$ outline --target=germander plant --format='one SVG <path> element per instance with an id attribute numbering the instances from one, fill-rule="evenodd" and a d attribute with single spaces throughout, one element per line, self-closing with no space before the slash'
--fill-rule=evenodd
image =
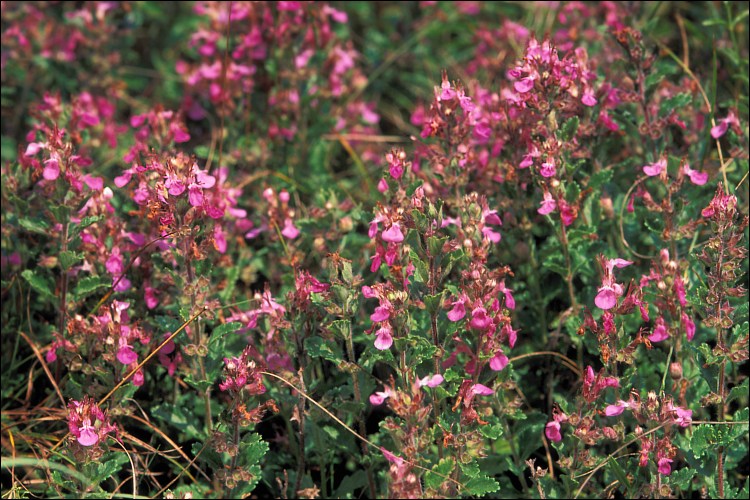
<path id="1" fill-rule="evenodd" d="M 2 8 L 2 150 L 3 496 L 316 497 L 745 497 L 748 492 L 747 126 L 748 16 L 740 3 L 640 4 L 427 2 L 331 4 L 312 2 L 89 3 L 5 2 Z"/>

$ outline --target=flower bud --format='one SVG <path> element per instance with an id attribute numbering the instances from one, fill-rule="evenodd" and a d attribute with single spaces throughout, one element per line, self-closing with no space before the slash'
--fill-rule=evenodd
<path id="1" fill-rule="evenodd" d="M 672 379 L 677 380 L 681 379 L 683 374 L 683 370 L 681 364 L 678 362 L 672 362 L 670 365 L 669 369 L 670 375 Z"/>

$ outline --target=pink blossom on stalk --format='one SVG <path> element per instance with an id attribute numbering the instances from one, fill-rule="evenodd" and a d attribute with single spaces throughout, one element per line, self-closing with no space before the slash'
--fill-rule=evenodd
<path id="1" fill-rule="evenodd" d="M 387 192 L 389 187 L 385 178 L 381 178 L 379 182 L 378 183 L 377 188 L 380 193 L 384 193 Z"/>
<path id="2" fill-rule="evenodd" d="M 701 172 L 691 169 L 689 164 L 685 163 L 683 166 L 682 171 L 685 175 L 687 175 L 692 183 L 700 186 L 706 184 L 708 178 L 708 174 L 704 172 Z"/>
<path id="3" fill-rule="evenodd" d="M 560 430 L 561 430 L 561 424 L 556 421 L 551 421 L 546 424 L 545 430 L 545 434 L 548 439 L 554 442 L 561 442 L 562 438 Z"/>
<path id="4" fill-rule="evenodd" d="M 615 282 L 613 271 L 615 267 L 621 268 L 631 265 L 633 262 L 622 259 L 607 259 L 601 255 L 600 262 L 605 271 L 602 280 L 602 285 L 598 290 L 597 296 L 595 298 L 595 303 L 600 309 L 607 310 L 611 309 L 617 305 L 617 298 L 623 294 L 623 289 L 621 284 Z"/>
<path id="5" fill-rule="evenodd" d="M 401 467 L 404 463 L 404 459 L 395 455 L 384 448 L 381 447 L 380 449 L 384 456 L 389 462 L 394 463 L 397 467 Z"/>
<path id="6" fill-rule="evenodd" d="M 452 303 L 453 307 L 447 314 L 448 319 L 453 322 L 459 321 L 465 317 L 466 312 L 464 304 L 467 299 L 463 296 Z"/>
<path id="7" fill-rule="evenodd" d="M 597 101 L 592 90 L 589 89 L 583 93 L 581 100 L 584 105 L 591 107 L 596 105 Z"/>
<path id="8" fill-rule="evenodd" d="M 390 328 L 387 324 L 377 330 L 376 335 L 376 339 L 374 345 L 377 349 L 382 350 L 387 350 L 392 346 L 393 342 L 392 333 Z"/>
<path id="9" fill-rule="evenodd" d="M 674 460 L 664 457 L 658 459 L 658 470 L 660 474 L 667 476 L 671 474 L 671 464 Z"/>
<path id="10" fill-rule="evenodd" d="M 681 312 L 681 323 L 686 332 L 687 340 L 692 341 L 694 337 L 696 329 L 695 323 L 693 321 L 685 312 Z"/>
<path id="11" fill-rule="evenodd" d="M 659 317 L 656 322 L 657 323 L 652 333 L 648 338 L 652 342 L 660 342 L 665 340 L 669 338 L 669 334 L 668 330 L 665 325 L 663 317 Z"/>
<path id="12" fill-rule="evenodd" d="M 546 161 L 542 164 L 539 170 L 540 175 L 546 178 L 553 177 L 556 173 L 556 162 L 554 157 L 548 157 Z"/>
<path id="13" fill-rule="evenodd" d="M 60 174 L 60 169 L 58 160 L 54 158 L 50 158 L 44 162 L 45 166 L 43 170 L 43 179 L 51 181 L 56 180 Z"/>
<path id="14" fill-rule="evenodd" d="M 284 224 L 284 228 L 281 232 L 282 235 L 288 239 L 295 239 L 299 235 L 300 231 L 294 225 L 291 218 L 286 218 Z"/>
<path id="15" fill-rule="evenodd" d="M 505 282 L 503 279 L 498 286 L 499 291 L 504 294 L 505 298 L 505 305 L 509 310 L 514 310 L 516 305 L 515 300 L 512 294 L 512 290 L 505 287 Z"/>
<path id="16" fill-rule="evenodd" d="M 643 168 L 643 172 L 652 177 L 660 175 L 662 171 L 667 167 L 667 160 L 664 158 L 660 158 L 657 162 L 650 164 L 645 165 Z"/>
<path id="17" fill-rule="evenodd" d="M 86 447 L 95 445 L 108 434 L 112 432 L 116 432 L 116 427 L 110 423 L 107 414 L 101 410 L 92 398 L 85 396 L 81 402 L 72 399 L 68 405 L 68 427 L 71 434 L 76 437 L 79 444 Z"/>
<path id="18" fill-rule="evenodd" d="M 380 392 L 375 392 L 369 397 L 370 403 L 376 406 L 381 405 L 386 399 L 390 397 L 392 393 L 390 389 L 386 387 L 384 391 Z"/>
<path id="19" fill-rule="evenodd" d="M 622 400 L 620 400 L 615 404 L 608 405 L 605 409 L 605 415 L 610 417 L 615 416 L 622 414 L 625 409 L 630 407 L 631 405 L 630 403 Z"/>
<path id="20" fill-rule="evenodd" d="M 116 356 L 119 362 L 125 365 L 129 365 L 137 361 L 138 357 L 137 353 L 133 349 L 127 342 L 127 338 L 121 336 L 119 341 L 120 345 Z"/>
<path id="21" fill-rule="evenodd" d="M 720 120 L 716 126 L 712 127 L 711 131 L 711 135 L 714 139 L 718 139 L 724 135 L 728 129 L 729 125 L 732 125 L 739 128 L 740 127 L 740 123 L 737 117 L 733 111 L 730 111 L 727 117 Z"/>
<path id="22" fill-rule="evenodd" d="M 492 358 L 491 358 L 489 363 L 491 370 L 496 371 L 500 371 L 504 369 L 509 363 L 509 359 L 503 354 L 502 350 L 498 350 Z"/>
<path id="23" fill-rule="evenodd" d="M 543 199 L 540 208 L 536 211 L 541 215 L 546 215 L 554 211 L 557 207 L 556 201 L 549 192 L 545 190 Z"/>
<path id="24" fill-rule="evenodd" d="M 439 374 L 436 374 L 431 376 L 427 376 L 423 378 L 418 381 L 418 385 L 421 387 L 426 386 L 432 388 L 434 388 L 441 384 L 444 380 L 443 376 Z"/>
<path id="25" fill-rule="evenodd" d="M 473 384 L 471 387 L 470 392 L 475 395 L 490 395 L 494 394 L 494 390 L 482 384 Z"/>
<path id="26" fill-rule="evenodd" d="M 472 310 L 472 318 L 469 324 L 473 328 L 480 330 L 483 330 L 489 327 L 492 322 L 492 318 L 487 315 L 487 310 L 483 307 L 479 306 Z"/>
<path id="27" fill-rule="evenodd" d="M 404 236 L 401 231 L 399 223 L 393 223 L 389 229 L 382 231 L 381 238 L 385 241 L 391 243 L 398 243 L 404 240 Z"/>

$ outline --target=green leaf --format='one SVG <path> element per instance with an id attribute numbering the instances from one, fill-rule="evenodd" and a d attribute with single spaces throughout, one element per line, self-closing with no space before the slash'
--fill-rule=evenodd
<path id="1" fill-rule="evenodd" d="M 345 477 L 333 494 L 332 498 L 354 498 L 354 494 L 355 490 L 362 488 L 367 484 L 367 478 L 366 473 L 362 470 L 357 470 L 352 474 Z"/>
<path id="2" fill-rule="evenodd" d="M 79 280 L 74 289 L 74 295 L 79 299 L 94 292 L 99 289 L 104 288 L 109 288 L 111 285 L 111 280 L 101 276 L 86 276 Z"/>
<path id="3" fill-rule="evenodd" d="M 343 354 L 338 346 L 333 342 L 316 336 L 305 339 L 304 343 L 305 351 L 312 357 L 322 358 L 337 364 L 343 360 Z"/>
<path id="4" fill-rule="evenodd" d="M 631 484 L 628 479 L 627 475 L 618 462 L 616 457 L 611 457 L 607 464 L 617 478 L 620 483 L 626 490 L 626 492 L 630 492 Z"/>
<path id="5" fill-rule="evenodd" d="M 486 438 L 493 440 L 500 438 L 503 434 L 503 426 L 499 423 L 493 423 L 495 424 L 485 425 L 479 428 L 480 433 Z"/>
<path id="6" fill-rule="evenodd" d="M 483 475 L 470 479 L 465 485 L 464 493 L 473 496 L 481 496 L 498 491 L 500 487 L 499 483 L 494 479 L 485 475 Z"/>
<path id="7" fill-rule="evenodd" d="M 446 291 L 444 289 L 441 293 L 434 295 L 427 295 L 424 297 L 424 301 L 427 311 L 431 316 L 437 313 L 440 309 L 442 301 Z"/>
<path id="8" fill-rule="evenodd" d="M 561 141 L 566 142 L 570 141 L 575 135 L 579 126 L 579 119 L 577 116 L 573 116 L 564 122 L 560 129 L 559 138 Z"/>
<path id="9" fill-rule="evenodd" d="M 750 379 L 746 378 L 741 384 L 736 386 L 731 389 L 727 397 L 726 402 L 727 405 L 739 397 L 743 395 L 746 399 L 750 391 L 749 387 L 749 383 Z"/>
<path id="10" fill-rule="evenodd" d="M 208 345 L 209 349 L 218 342 L 223 339 L 223 337 L 230 333 L 233 333 L 239 329 L 242 325 L 240 322 L 232 322 L 228 323 L 225 323 L 214 328 L 209 338 Z"/>
<path id="11" fill-rule="evenodd" d="M 606 169 L 597 172 L 591 175 L 588 182 L 588 187 L 595 189 L 599 188 L 604 184 L 610 181 L 613 176 L 614 170 L 612 169 Z"/>
<path id="12" fill-rule="evenodd" d="M 45 276 L 36 274 L 33 270 L 27 269 L 20 274 L 30 284 L 32 288 L 43 296 L 49 298 L 54 298 L 55 296 L 53 291 L 54 287 L 50 279 Z"/>
<path id="13" fill-rule="evenodd" d="M 440 475 L 449 477 L 455 466 L 455 461 L 450 458 L 442 458 L 437 465 L 436 463 L 432 468 L 435 473 L 431 472 L 427 472 L 424 477 L 425 481 L 425 487 L 428 488 L 438 489 L 442 483 L 446 481 L 446 479 Z"/>
<path id="14" fill-rule="evenodd" d="M 49 224 L 44 220 L 39 218 L 31 219 L 26 218 L 22 218 L 17 222 L 25 229 L 31 232 L 48 236 L 49 234 Z"/>
<path id="15" fill-rule="evenodd" d="M 113 476 L 122 469 L 122 465 L 128 461 L 128 457 L 122 453 L 113 453 L 112 455 L 108 454 L 108 459 L 105 461 L 101 461 L 95 462 L 94 476 L 91 479 L 94 484 L 98 484 L 107 479 Z"/>
<path id="16" fill-rule="evenodd" d="M 185 433 L 188 438 L 195 439 L 202 437 L 202 433 L 199 429 L 201 425 L 194 411 L 180 404 L 176 405 L 171 403 L 162 403 L 154 407 L 151 411 L 152 416 L 170 425 L 179 431 Z"/>
<path id="17" fill-rule="evenodd" d="M 84 254 L 80 252 L 76 252 L 67 250 L 60 252 L 58 257 L 60 265 L 63 271 L 66 271 L 72 268 L 76 263 L 84 258 Z"/>

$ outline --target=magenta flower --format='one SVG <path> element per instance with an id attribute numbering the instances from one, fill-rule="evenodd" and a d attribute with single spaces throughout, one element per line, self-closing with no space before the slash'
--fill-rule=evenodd
<path id="1" fill-rule="evenodd" d="M 466 313 L 464 303 L 466 299 L 462 297 L 458 300 L 453 302 L 453 307 L 447 314 L 448 319 L 453 322 L 456 322 L 464 318 Z"/>
<path id="2" fill-rule="evenodd" d="M 615 416 L 622 414 L 625 409 L 630 407 L 631 405 L 630 403 L 622 400 L 619 400 L 616 404 L 608 405 L 605 409 L 605 415 L 610 417 Z"/>
<path id="3" fill-rule="evenodd" d="M 294 225 L 290 218 L 285 218 L 284 228 L 281 232 L 282 235 L 288 239 L 295 239 L 299 235 L 300 231 Z"/>
<path id="4" fill-rule="evenodd" d="M 382 350 L 386 350 L 390 348 L 393 343 L 393 340 L 390 327 L 387 324 L 376 331 L 376 339 L 374 345 L 377 349 Z"/>
<path id="5" fill-rule="evenodd" d="M 660 474 L 667 476 L 671 474 L 671 464 L 673 460 L 665 457 L 658 460 L 658 470 Z"/>
<path id="6" fill-rule="evenodd" d="M 470 392 L 475 395 L 490 395 L 494 394 L 494 390 L 484 385 L 480 384 L 475 384 L 471 386 Z"/>
<path id="7" fill-rule="evenodd" d="M 536 211 L 541 215 L 546 215 L 554 211 L 557 207 L 556 202 L 552 196 L 549 192 L 545 190 L 543 199 L 540 208 Z"/>
<path id="8" fill-rule="evenodd" d="M 665 325 L 663 317 L 659 317 L 656 322 L 657 324 L 652 333 L 648 338 L 652 342 L 660 342 L 665 340 L 669 338 L 669 334 L 668 330 Z"/>
<path id="9" fill-rule="evenodd" d="M 561 424 L 556 421 L 551 421 L 546 424 L 545 430 L 545 434 L 548 439 L 554 442 L 561 442 L 562 438 L 560 430 L 561 430 Z"/>
<path id="10" fill-rule="evenodd" d="M 645 165 L 643 168 L 643 172 L 650 176 L 657 176 L 661 174 L 662 170 L 667 167 L 667 161 L 665 158 L 661 158 L 661 159 L 654 163 Z"/>
<path id="11" fill-rule="evenodd" d="M 615 282 L 613 271 L 615 267 L 621 268 L 629 266 L 633 262 L 622 259 L 608 259 L 602 256 L 600 262 L 604 269 L 604 274 L 602 280 L 602 285 L 598 290 L 597 296 L 595 298 L 595 303 L 600 309 L 609 310 L 617 305 L 617 298 L 623 294 L 623 289 L 621 285 Z"/>
<path id="12" fill-rule="evenodd" d="M 490 368 L 494 371 L 500 371 L 504 369 L 509 363 L 509 359 L 503 354 L 502 350 L 498 350 L 495 354 L 490 360 Z"/>
<path id="13" fill-rule="evenodd" d="M 480 306 L 472 310 L 472 318 L 469 324 L 473 328 L 480 330 L 483 330 L 489 327 L 492 323 L 492 318 L 488 316 L 485 308 Z"/>
<path id="14" fill-rule="evenodd" d="M 392 393 L 390 389 L 386 387 L 384 391 L 380 392 L 376 392 L 371 395 L 369 399 L 371 404 L 377 406 L 382 404 L 386 399 L 390 397 Z"/>
<path id="15" fill-rule="evenodd" d="M 694 337 L 696 329 L 695 323 L 693 321 L 685 312 L 681 312 L 681 323 L 686 332 L 687 340 L 692 341 Z"/>
<path id="16" fill-rule="evenodd" d="M 554 157 L 548 157 L 546 162 L 542 163 L 541 168 L 540 166 L 539 172 L 543 177 L 548 178 L 553 177 L 556 173 L 556 163 Z"/>
<path id="17" fill-rule="evenodd" d="M 97 405 L 94 400 L 85 395 L 81 402 L 72 399 L 68 406 L 68 426 L 71 433 L 77 440 L 80 445 L 87 447 L 95 445 L 108 434 L 116 430 L 115 426 L 109 423 L 108 416 Z"/>
<path id="18" fill-rule="evenodd" d="M 682 169 L 682 172 L 689 177 L 691 182 L 696 185 L 700 186 L 706 184 L 708 178 L 708 174 L 704 172 L 701 172 L 691 169 L 689 164 L 685 163 Z"/>
<path id="19" fill-rule="evenodd" d="M 441 384 L 444 380 L 443 376 L 439 374 L 434 374 L 436 375 L 428 376 L 423 378 L 418 381 L 418 385 L 421 387 L 426 386 L 432 388 L 434 388 Z"/>
<path id="20" fill-rule="evenodd" d="M 391 243 L 398 243 L 404 240 L 404 236 L 401 231 L 398 223 L 393 223 L 389 229 L 382 231 L 381 238 L 385 241 Z"/>
<path id="21" fill-rule="evenodd" d="M 722 137 L 727 131 L 729 126 L 732 125 L 738 128 L 740 127 L 740 123 L 737 117 L 733 111 L 730 111 L 727 117 L 720 120 L 716 126 L 712 127 L 711 132 L 711 136 L 715 139 Z"/>

